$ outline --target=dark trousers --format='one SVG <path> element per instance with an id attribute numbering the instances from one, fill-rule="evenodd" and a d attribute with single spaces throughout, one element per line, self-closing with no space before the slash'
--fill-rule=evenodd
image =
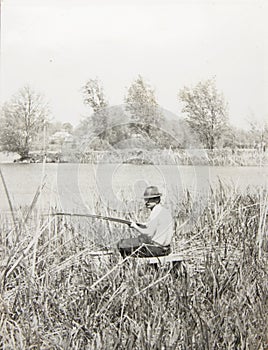
<path id="1" fill-rule="evenodd" d="M 142 234 L 137 237 L 133 238 L 123 239 L 118 242 L 117 246 L 122 257 L 125 257 L 131 255 L 135 257 L 147 257 L 164 256 L 170 254 L 171 251 L 170 246 L 162 246 L 151 240 L 149 236 Z"/>

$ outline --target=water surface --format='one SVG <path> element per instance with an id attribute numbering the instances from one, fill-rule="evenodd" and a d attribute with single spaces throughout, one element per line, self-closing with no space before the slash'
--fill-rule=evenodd
<path id="1" fill-rule="evenodd" d="M 245 191 L 249 185 L 252 190 L 267 186 L 268 182 L 268 167 L 233 167 L 183 166 L 165 165 L 161 166 L 120 164 L 102 164 L 96 165 L 86 164 L 33 164 L 1 164 L 2 171 L 13 206 L 17 208 L 21 206 L 29 206 L 33 200 L 38 188 L 43 185 L 42 191 L 38 201 L 41 210 L 45 211 L 52 206 L 60 207 L 66 211 L 79 211 L 87 209 L 92 210 L 97 210 L 96 205 L 100 205 L 115 209 L 127 201 L 129 206 L 141 201 L 142 194 L 146 186 L 153 184 L 158 186 L 163 194 L 163 200 L 168 203 L 172 199 L 179 198 L 187 188 L 195 196 L 206 196 L 210 186 L 215 187 L 219 179 L 229 186 Z M 0 211 L 9 211 L 8 201 L 0 178 Z"/>

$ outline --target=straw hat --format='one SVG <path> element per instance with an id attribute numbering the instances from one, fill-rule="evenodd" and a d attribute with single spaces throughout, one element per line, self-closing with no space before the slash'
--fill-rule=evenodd
<path id="1" fill-rule="evenodd" d="M 143 198 L 146 199 L 154 198 L 162 196 L 162 192 L 161 194 L 156 186 L 150 186 L 146 188 L 144 194 Z"/>

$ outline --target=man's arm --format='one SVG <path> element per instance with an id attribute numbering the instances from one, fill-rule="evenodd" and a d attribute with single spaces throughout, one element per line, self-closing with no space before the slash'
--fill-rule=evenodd
<path id="1" fill-rule="evenodd" d="M 152 220 L 154 221 L 151 221 L 146 224 L 138 224 L 134 222 L 131 222 L 130 227 L 133 228 L 140 233 L 143 234 L 147 235 L 151 237 L 153 236 L 156 230 L 156 220 Z"/>

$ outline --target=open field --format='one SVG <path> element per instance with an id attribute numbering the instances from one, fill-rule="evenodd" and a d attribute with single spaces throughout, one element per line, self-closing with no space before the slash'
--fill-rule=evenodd
<path id="1" fill-rule="evenodd" d="M 200 217 L 188 221 L 193 203 L 187 191 L 179 207 L 174 203 L 175 236 L 173 244 L 173 251 L 181 253 L 185 260 L 174 274 L 166 269 L 156 270 L 137 265 L 131 257 L 123 261 L 116 253 L 108 260 L 98 260 L 91 258 L 89 253 L 130 233 L 127 228 L 118 225 L 96 222 L 90 219 L 80 220 L 42 216 L 37 206 L 30 213 L 22 209 L 14 214 L 14 218 L 5 216 L 1 217 L 0 259 L 1 263 L 0 278 L 0 349 L 7 349 L 217 349 L 268 349 L 268 295 L 267 256 L 268 252 L 267 231 L 267 218 L 268 202 L 267 193 L 261 190 L 256 194 L 240 193 L 219 183 L 218 187 L 211 191 L 209 200 Z M 102 213 L 101 202 L 98 210 Z"/>

